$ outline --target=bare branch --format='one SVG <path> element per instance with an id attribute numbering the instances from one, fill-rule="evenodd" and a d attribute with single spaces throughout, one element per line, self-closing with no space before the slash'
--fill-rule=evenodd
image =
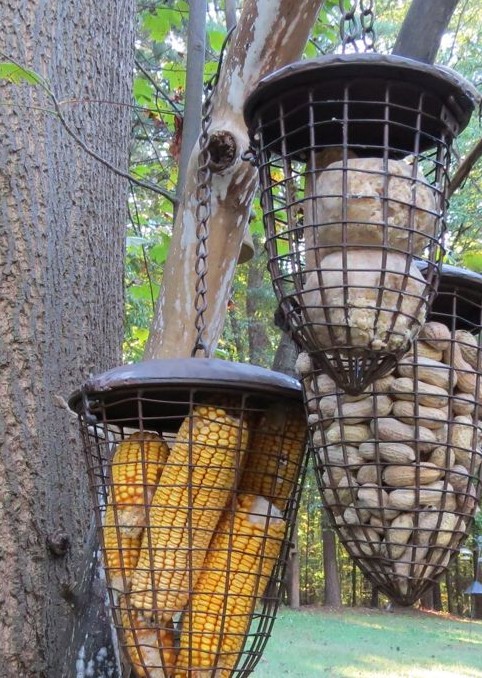
<path id="1" fill-rule="evenodd" d="M 188 48 L 187 53 L 185 101 L 184 117 L 182 129 L 182 138 L 176 192 L 178 200 L 182 196 L 185 186 L 187 169 L 192 150 L 199 136 L 201 123 L 201 115 L 203 92 L 206 34 L 207 0 L 191 0 L 189 7 L 189 17 L 187 43 Z"/>
<path id="2" fill-rule="evenodd" d="M 449 186 L 448 193 L 448 197 L 451 197 L 456 190 L 461 186 L 468 176 L 473 168 L 482 156 L 482 137 L 475 145 L 460 165 L 451 180 Z"/>
<path id="3" fill-rule="evenodd" d="M 455 47 L 459 32 L 460 32 L 462 22 L 469 0 L 465 0 L 464 4 L 460 11 L 457 22 L 453 37 L 449 55 L 448 62 L 449 63 L 452 61 Z"/>
<path id="4" fill-rule="evenodd" d="M 175 205 L 178 201 L 174 194 L 150 182 L 143 181 L 138 179 L 134 176 L 116 167 L 106 159 L 91 148 L 78 136 L 70 126 L 63 114 L 61 108 L 64 103 L 58 100 L 47 81 L 42 78 L 39 80 L 38 84 L 53 103 L 55 115 L 66 132 L 79 146 L 85 152 L 118 176 L 126 179 L 136 185 L 159 194 L 169 200 Z M 20 68 L 24 69 L 25 67 L 13 58 L 0 51 L 0 56 L 5 59 L 15 64 Z"/>
<path id="5" fill-rule="evenodd" d="M 61 111 L 60 105 L 55 96 L 52 92 L 47 92 L 52 100 L 59 121 L 67 133 L 85 152 L 117 175 L 126 179 L 132 183 L 138 186 L 154 192 L 161 195 L 172 202 L 173 204 L 177 204 L 177 199 L 175 195 L 159 186 L 147 181 L 140 180 L 128 172 L 119 169 L 87 145 L 73 130 L 67 122 Z"/>
<path id="6" fill-rule="evenodd" d="M 157 94 L 166 101 L 167 101 L 174 110 L 176 114 L 181 115 L 183 114 L 183 111 L 162 89 L 154 79 L 150 73 L 142 65 L 139 60 L 136 59 L 135 62 L 136 67 L 141 71 L 148 81 L 152 84 L 155 89 Z"/>

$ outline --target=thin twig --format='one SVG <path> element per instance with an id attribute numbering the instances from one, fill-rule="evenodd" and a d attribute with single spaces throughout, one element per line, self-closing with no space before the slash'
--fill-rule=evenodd
<path id="1" fill-rule="evenodd" d="M 447 63 L 451 63 L 453 56 L 456 42 L 459 32 L 461 28 L 462 20 L 464 16 L 469 0 L 466 0 L 464 5 L 459 14 L 451 45 L 450 51 Z"/>
<path id="2" fill-rule="evenodd" d="M 45 79 L 40 78 L 38 84 L 52 101 L 56 115 L 60 123 L 70 137 L 89 155 L 117 175 L 128 180 L 138 186 L 152 191 L 161 195 L 176 205 L 178 201 L 174 194 L 150 182 L 143 181 L 138 179 L 134 176 L 116 167 L 106 159 L 100 155 L 86 144 L 72 129 L 63 115 L 61 108 L 62 103 L 58 101 L 54 93 Z M 0 56 L 25 71 L 25 67 L 13 58 L 0 51 Z"/>
<path id="3" fill-rule="evenodd" d="M 162 89 L 156 82 L 152 76 L 142 65 L 138 59 L 135 59 L 135 65 L 143 74 L 149 81 L 153 86 L 158 94 L 166 101 L 170 104 L 177 114 L 182 115 L 183 111 Z"/>
<path id="4" fill-rule="evenodd" d="M 174 194 L 152 183 L 138 179 L 128 172 L 119 169 L 87 145 L 72 129 L 67 122 L 62 113 L 58 102 L 54 94 L 51 91 L 49 94 L 55 108 L 58 117 L 61 124 L 65 130 L 84 151 L 103 165 L 119 176 L 124 178 L 138 186 L 156 192 L 172 202 L 173 204 L 177 204 L 177 199 Z"/>
<path id="5" fill-rule="evenodd" d="M 475 145 L 458 168 L 450 182 L 448 190 L 448 197 L 450 198 L 453 194 L 462 184 L 468 176 L 475 165 L 482 156 L 482 137 Z"/>
<path id="6" fill-rule="evenodd" d="M 152 307 L 155 311 L 155 301 L 152 280 L 145 248 L 144 244 L 141 245 L 143 256 L 145 270 L 148 280 L 151 299 Z M 128 203 L 128 212 L 129 218 L 134 227 L 134 230 L 142 237 L 142 233 L 139 228 L 139 215 L 136 198 L 131 186 L 131 191 L 136 217 L 134 221 L 130 206 Z"/>

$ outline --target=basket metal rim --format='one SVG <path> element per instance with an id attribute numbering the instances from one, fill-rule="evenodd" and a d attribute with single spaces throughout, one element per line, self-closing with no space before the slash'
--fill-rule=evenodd
<path id="1" fill-rule="evenodd" d="M 78 389 L 70 395 L 68 402 L 70 408 L 75 411 L 82 406 L 82 398 L 86 395 L 90 397 L 115 391 L 140 388 L 194 387 L 212 387 L 217 386 L 224 389 L 248 390 L 254 393 L 276 394 L 302 402 L 302 391 L 300 383 L 296 378 L 255 365 L 227 361 L 215 358 L 172 358 L 170 359 L 156 359 L 120 366 L 91 377 Z"/>
<path id="2" fill-rule="evenodd" d="M 482 296 L 482 275 L 474 271 L 447 264 L 443 264 L 441 268 L 438 290 L 438 294 L 455 292 L 457 289 L 461 289 L 466 293 L 475 299 L 479 300 Z M 414 260 L 422 275 L 425 272 L 428 266 L 427 262 L 423 260 Z"/>
<path id="3" fill-rule="evenodd" d="M 452 69 L 440 65 L 435 66 L 397 55 L 384 55 L 373 53 L 357 54 L 330 55 L 292 63 L 262 78 L 248 96 L 244 105 L 244 118 L 248 128 L 252 127 L 258 108 L 265 103 L 274 100 L 294 87 L 319 83 L 324 79 L 330 79 L 356 76 L 361 77 L 391 77 L 402 82 L 419 85 L 445 97 L 459 125 L 459 131 L 463 130 L 469 122 L 474 109 L 481 101 L 480 93 L 468 80 Z"/>

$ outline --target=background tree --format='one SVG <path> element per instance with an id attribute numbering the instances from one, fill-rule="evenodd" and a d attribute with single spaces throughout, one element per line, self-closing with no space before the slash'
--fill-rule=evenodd
<path id="1" fill-rule="evenodd" d="M 96 549 L 77 423 L 65 407 L 64 399 L 91 373 L 105 370 L 120 362 L 123 325 L 123 264 L 127 182 L 84 152 L 52 113 L 53 101 L 39 85 L 9 83 L 0 79 L 0 269 L 1 281 L 0 308 L 0 477 L 0 581 L 0 674 L 6 678 L 48 678 L 79 675 L 75 671 L 90 660 L 93 669 L 103 671 L 114 664 L 108 621 L 103 607 L 105 592 L 91 560 Z M 66 122 L 85 144 L 121 170 L 127 170 L 133 52 L 134 1 L 104 2 L 69 0 L 42 2 L 32 0 L 1 4 L 2 35 L 0 45 L 3 60 L 13 59 L 28 65 L 47 80 Z M 22 72 L 12 69 L 9 79 L 23 80 Z"/>

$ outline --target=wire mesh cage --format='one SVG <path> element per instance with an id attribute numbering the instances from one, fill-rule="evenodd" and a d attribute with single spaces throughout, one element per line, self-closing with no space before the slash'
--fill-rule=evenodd
<path id="1" fill-rule="evenodd" d="M 292 330 L 294 339 L 340 387 L 353 395 L 390 370 L 419 331 L 436 290 L 439 264 L 443 255 L 447 175 L 452 140 L 469 121 L 476 95 L 469 84 L 453 72 L 399 57 L 374 54 L 343 54 L 292 64 L 262 80 L 246 102 L 245 116 L 252 141 L 253 161 L 258 161 L 270 273 L 280 305 Z M 427 261 L 426 276 L 422 277 L 414 263 L 414 257 Z"/>
<path id="2" fill-rule="evenodd" d="M 312 366 L 308 353 L 300 354 L 297 367 L 303 376 L 305 400 L 309 415 L 309 429 L 317 476 L 325 507 L 347 550 L 362 570 L 381 591 L 400 604 L 411 605 L 443 574 L 465 538 L 480 498 L 482 459 L 480 416 L 481 374 L 482 276 L 444 265 L 439 291 L 429 319 L 412 348 L 390 374 L 376 381 L 356 398 L 336 387 L 330 377 Z"/>
<path id="3" fill-rule="evenodd" d="M 139 678 L 216 676 L 220 678 L 248 676 L 258 661 L 269 636 L 283 588 L 283 579 L 306 461 L 306 420 L 298 380 L 254 366 L 200 358 L 149 361 L 112 370 L 91 380 L 69 401 L 80 419 L 99 534 L 114 621 L 123 653 Z"/>

